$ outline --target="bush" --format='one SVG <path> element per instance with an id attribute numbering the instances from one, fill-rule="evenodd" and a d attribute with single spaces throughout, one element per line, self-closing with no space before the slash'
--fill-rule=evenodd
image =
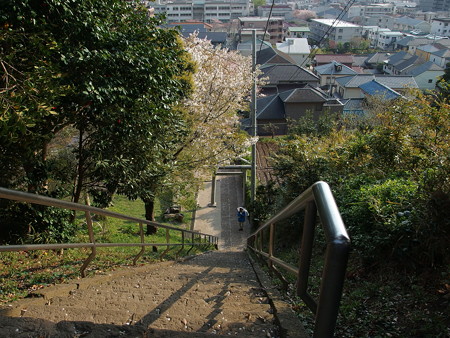
<path id="1" fill-rule="evenodd" d="M 395 259 L 402 259 L 406 256 L 411 254 L 418 240 L 417 235 L 417 212 L 414 206 L 417 197 L 418 185 L 406 179 L 393 179 L 363 184 L 356 190 L 351 183 L 340 193 L 338 202 L 344 222 L 347 227 L 352 239 L 353 246 L 365 263 L 371 263 L 382 260 L 387 257 Z"/>
<path id="2" fill-rule="evenodd" d="M 19 203 L 6 200 L 0 200 L 0 243 L 5 244 L 38 243 L 60 243 L 69 242 L 75 234 L 76 229 L 75 225 L 70 222 L 72 212 L 68 210 L 38 205 Z"/>

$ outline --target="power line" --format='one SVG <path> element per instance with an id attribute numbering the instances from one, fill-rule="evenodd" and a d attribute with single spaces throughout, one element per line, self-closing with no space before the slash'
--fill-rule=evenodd
<path id="1" fill-rule="evenodd" d="M 272 0 L 272 2 L 268 18 L 268 20 L 267 20 L 264 32 L 261 42 L 260 46 L 259 51 L 261 51 L 263 42 L 264 42 L 266 32 L 271 18 L 272 12 L 274 6 L 275 0 Z"/>
<path id="2" fill-rule="evenodd" d="M 303 66 L 307 60 L 313 56 L 315 52 L 319 49 L 322 42 L 328 35 L 332 29 L 333 29 L 335 24 L 342 19 L 342 18 L 353 4 L 354 4 L 355 0 L 349 0 L 339 14 L 334 20 L 325 33 L 319 40 L 316 46 L 318 46 L 312 50 L 311 51 L 307 58 L 306 57 L 300 66 L 300 67 L 304 67 Z"/>

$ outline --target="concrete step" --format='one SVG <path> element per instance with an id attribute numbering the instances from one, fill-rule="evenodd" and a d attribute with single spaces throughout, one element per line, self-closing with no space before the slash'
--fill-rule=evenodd
<path id="1" fill-rule="evenodd" d="M 87 279 L 70 284 L 39 291 L 38 297 L 13 303 L 3 309 L 2 315 L 27 318 L 31 324 L 35 319 L 50 330 L 59 330 L 59 325 L 78 325 L 79 321 L 90 322 L 89 332 L 100 332 L 104 325 L 116 325 L 110 330 L 121 330 L 122 326 L 135 327 L 132 332 L 155 330 L 162 336 L 174 332 L 195 338 L 197 333 L 261 337 L 279 337 L 278 319 L 274 316 L 277 311 L 272 307 L 272 301 L 266 293 L 266 288 L 262 287 L 245 252 L 212 252 L 178 263 L 161 265 L 157 268 L 144 267 L 130 268 L 97 278 Z"/>

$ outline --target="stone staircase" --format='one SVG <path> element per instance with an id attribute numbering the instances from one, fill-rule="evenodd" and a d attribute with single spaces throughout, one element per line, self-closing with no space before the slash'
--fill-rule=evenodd
<path id="1" fill-rule="evenodd" d="M 241 337 L 261 337 L 304 336 L 301 325 L 287 305 L 280 301 L 275 288 L 271 287 L 257 266 L 250 261 L 246 251 L 213 251 L 177 262 L 165 262 L 158 264 L 122 269 L 108 275 L 86 278 L 70 284 L 60 285 L 37 291 L 33 298 L 29 298 L 12 303 L 0 310 L 0 337 L 183 337 L 200 337 L 214 335 L 229 335 Z"/>

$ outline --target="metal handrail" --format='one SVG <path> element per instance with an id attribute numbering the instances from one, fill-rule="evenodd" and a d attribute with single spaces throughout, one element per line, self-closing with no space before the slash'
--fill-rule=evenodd
<path id="1" fill-rule="evenodd" d="M 314 337 L 332 337 L 334 333 L 342 292 L 350 247 L 350 240 L 331 191 L 327 183 L 319 181 L 314 184 L 274 216 L 266 222 L 247 238 L 247 247 L 266 260 L 269 268 L 277 274 L 283 281 L 283 277 L 274 265 L 281 267 L 297 275 L 296 292 L 315 315 Z M 293 266 L 274 256 L 274 235 L 276 223 L 286 219 L 305 209 L 303 232 L 301 240 L 300 259 L 299 268 Z M 325 263 L 321 282 L 318 303 L 307 291 L 314 238 L 314 232 L 317 214 L 319 215 L 324 231 L 327 244 L 325 255 Z M 263 251 L 263 231 L 269 228 L 270 234 L 268 252 Z"/>
<path id="2" fill-rule="evenodd" d="M 145 247 L 152 246 L 152 247 L 165 246 L 166 250 L 161 254 L 160 259 L 168 252 L 171 247 L 182 247 L 177 253 L 177 256 L 186 244 L 186 238 L 185 233 L 191 234 L 190 250 L 195 246 L 204 246 L 205 242 L 209 246 L 214 246 L 217 250 L 218 242 L 218 237 L 190 230 L 183 229 L 118 213 L 86 205 L 61 200 L 44 196 L 8 189 L 0 187 L 0 198 L 29 203 L 85 212 L 86 220 L 89 236 L 89 243 L 83 243 L 38 244 L 10 245 L 0 245 L 0 252 L 61 249 L 72 248 L 91 248 L 91 253 L 85 261 L 80 269 L 81 276 L 85 278 L 85 270 L 89 264 L 96 256 L 96 248 L 101 247 L 141 247 L 140 251 L 133 259 L 134 266 L 138 258 L 144 253 Z M 140 243 L 96 243 L 94 235 L 91 214 L 106 216 L 139 223 Z M 166 243 L 145 243 L 145 239 L 143 229 L 143 224 L 153 225 L 153 226 L 166 229 Z M 178 231 L 182 233 L 182 243 L 170 243 L 170 239 L 169 230 Z"/>

